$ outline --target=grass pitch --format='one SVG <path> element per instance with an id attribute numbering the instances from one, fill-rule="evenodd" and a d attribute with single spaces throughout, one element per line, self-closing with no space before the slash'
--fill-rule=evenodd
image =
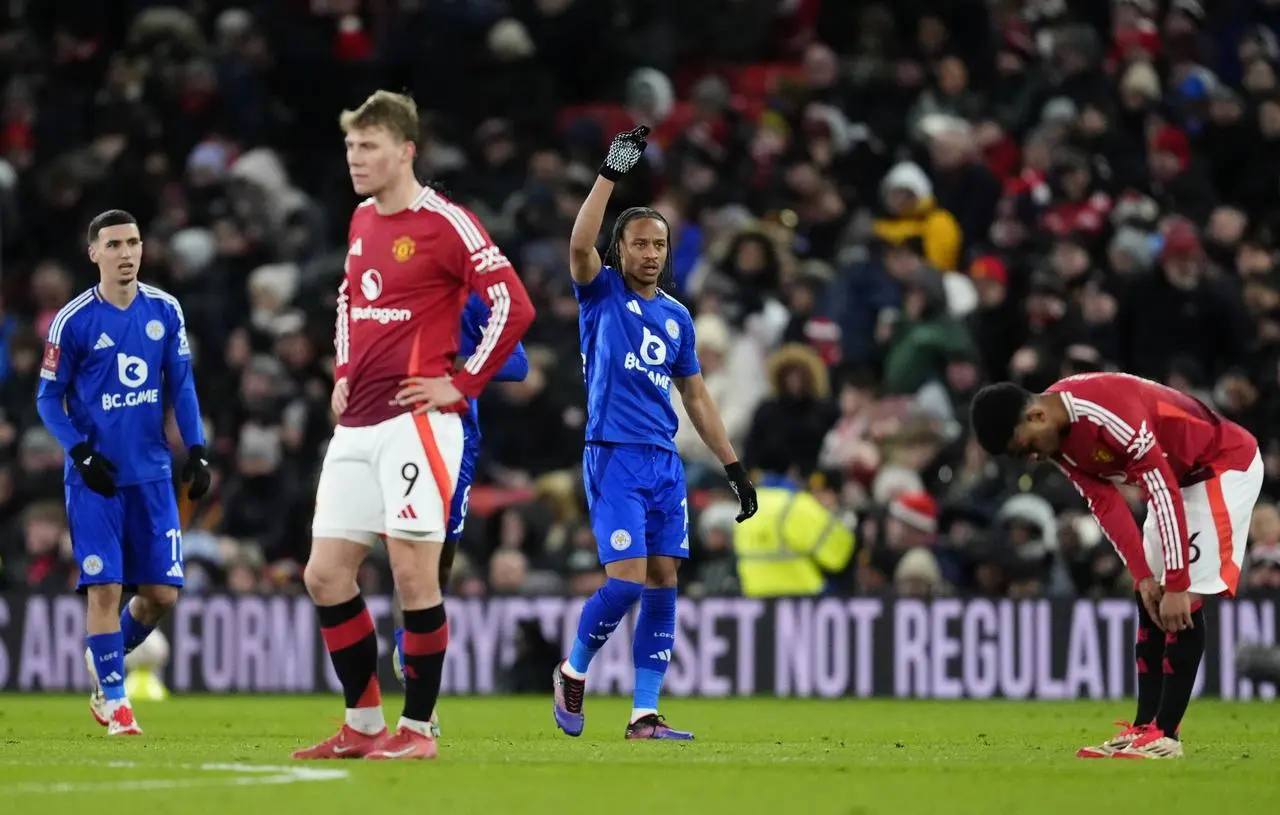
<path id="1" fill-rule="evenodd" d="M 588 729 L 581 739 L 568 739 L 553 728 L 549 697 L 443 699 L 441 756 L 436 762 L 293 762 L 289 752 L 331 734 L 342 711 L 337 697 L 189 696 L 135 706 L 144 737 L 108 739 L 90 717 L 85 696 L 0 695 L 0 811 L 32 814 L 99 811 L 108 795 L 127 813 L 250 815 L 285 813 L 364 815 L 382 811 L 514 815 L 655 812 L 789 815 L 949 813 L 1049 815 L 1111 810 L 1180 811 L 1243 807 L 1280 812 L 1280 712 L 1274 704 L 1194 702 L 1184 729 L 1188 759 L 1168 762 L 1084 761 L 1073 758 L 1075 748 L 1112 735 L 1111 720 L 1130 713 L 1131 704 L 879 701 L 669 700 L 663 710 L 677 727 L 694 729 L 698 741 L 637 743 L 622 741 L 629 700 L 587 697 Z M 387 699 L 387 711 L 398 711 L 398 699 Z"/>

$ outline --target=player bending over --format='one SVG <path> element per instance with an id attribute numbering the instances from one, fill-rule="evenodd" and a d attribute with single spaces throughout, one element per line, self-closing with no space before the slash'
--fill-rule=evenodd
<path id="1" fill-rule="evenodd" d="M 595 245 L 615 182 L 640 162 L 649 128 L 643 127 L 615 136 L 595 184 L 577 216 L 570 240 L 570 267 L 580 311 L 581 348 L 588 399 L 584 476 L 591 521 L 608 582 L 585 603 L 570 656 L 554 671 L 555 721 L 568 736 L 579 736 L 584 729 L 583 699 L 589 663 L 637 600 L 641 602 L 633 646 L 635 674 L 633 710 L 625 732 L 628 739 L 693 739 L 692 733 L 672 730 L 658 714 L 659 691 L 674 648 L 678 563 L 689 555 L 687 494 L 682 464 L 673 441 L 678 423 L 669 392 L 673 381 L 698 434 L 722 462 L 741 506 L 738 523 L 750 518 L 757 510 L 755 491 L 734 451 L 700 373 L 690 312 L 659 288 L 659 280 L 670 265 L 670 229 L 660 214 L 649 208 L 626 209 L 616 220 L 606 253 L 610 265 L 603 265 Z"/>
<path id="2" fill-rule="evenodd" d="M 449 516 L 450 521 L 441 556 L 439 578 L 442 589 L 448 586 L 455 554 L 462 536 L 469 507 L 469 497 L 481 440 L 478 409 L 478 403 L 473 401 L 469 409 L 462 417 L 464 440 L 461 466 Z M 482 299 L 472 293 L 465 304 L 460 328 L 461 340 L 458 365 L 463 366 L 480 345 L 484 329 L 491 316 Z M 528 360 L 522 344 L 518 345 L 494 377 L 494 381 L 523 381 L 528 374 Z M 393 592 L 393 617 L 396 626 L 394 632 L 395 643 L 394 664 L 398 678 L 403 682 L 403 608 L 398 592 Z M 433 733 L 438 737 L 439 731 L 437 714 L 433 711 L 431 719 Z"/>
<path id="3" fill-rule="evenodd" d="M 417 181 L 413 172 L 419 126 L 416 104 L 406 96 L 380 90 L 340 118 L 351 180 L 358 194 L 371 196 L 357 207 L 351 219 L 345 274 L 338 293 L 332 407 L 339 421 L 324 458 L 317 490 L 312 547 L 304 575 L 345 700 L 346 721 L 335 736 L 294 754 L 294 758 L 434 758 L 438 749 L 430 722 L 439 691 L 448 631 L 438 571 L 464 448 L 461 414 L 502 366 L 534 318 L 534 307 L 509 261 L 470 212 Z M 406 690 L 402 716 L 394 733 L 385 728 L 377 675 L 377 640 L 372 619 L 356 582 L 359 567 L 378 536 L 384 536 L 396 587 L 404 607 L 403 661 Z M 469 290 L 478 293 L 492 313 L 477 348 L 455 373 L 462 309 Z"/>
<path id="4" fill-rule="evenodd" d="M 1042 395 L 1032 394 L 1009 382 L 983 387 L 972 403 L 972 427 L 986 452 L 1051 461 L 1063 470 L 1087 500 L 1089 508 L 1127 566 L 1137 585 L 1138 626 L 1136 648 L 1138 703 L 1133 723 L 1102 745 L 1083 748 L 1076 754 L 1083 758 L 1182 758 L 1179 730 L 1205 648 L 1204 595 L 1235 595 L 1253 509 L 1265 474 L 1256 439 L 1240 426 L 1218 415 L 1196 399 L 1157 383 L 1126 374 L 1098 373 L 1064 378 Z M 1117 484 L 1139 485 L 1147 501 L 1146 521 L 1140 533 Z"/>
<path id="5" fill-rule="evenodd" d="M 78 590 L 87 593 L 87 664 L 94 684 L 90 710 L 111 736 L 141 734 L 124 687 L 125 656 L 141 644 L 177 601 L 183 581 L 181 532 L 165 426 L 165 406 L 173 408 L 183 440 L 191 446 L 182 474 L 192 498 L 200 498 L 210 486 L 202 419 L 196 394 L 182 308 L 173 296 L 137 280 L 143 246 L 135 218 L 119 209 L 95 216 L 88 229 L 88 256 L 99 267 L 100 283 L 63 306 L 50 325 L 36 404 L 44 424 L 69 453 L 64 476 L 69 530 L 80 574 Z M 137 593 L 121 612 L 122 592 L 126 586 Z"/>

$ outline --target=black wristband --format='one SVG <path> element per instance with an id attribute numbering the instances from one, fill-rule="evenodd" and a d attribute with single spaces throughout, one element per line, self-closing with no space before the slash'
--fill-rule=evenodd
<path id="1" fill-rule="evenodd" d="M 202 445 L 193 445 L 188 449 L 189 457 L 202 460 L 206 460 L 207 458 L 205 447 Z"/>
<path id="2" fill-rule="evenodd" d="M 748 480 L 747 472 L 739 460 L 724 466 L 727 478 L 731 481 L 744 481 Z"/>
<path id="3" fill-rule="evenodd" d="M 87 458 L 91 457 L 94 453 L 92 447 L 86 442 L 81 442 L 73 447 L 69 452 L 73 460 L 78 463 Z"/>

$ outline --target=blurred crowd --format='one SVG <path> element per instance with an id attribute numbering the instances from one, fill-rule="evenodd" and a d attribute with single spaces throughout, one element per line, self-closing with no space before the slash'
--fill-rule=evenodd
<path id="1" fill-rule="evenodd" d="M 569 228 L 611 135 L 640 121 L 656 128 L 642 166 L 619 186 L 613 205 L 653 204 L 673 225 L 673 292 L 692 308 L 706 382 L 747 465 L 796 477 L 857 534 L 857 556 L 829 581 L 832 591 L 1101 597 L 1131 589 L 1122 566 L 1071 486 L 1052 468 L 1030 470 L 986 457 L 967 431 L 967 401 L 984 382 L 1010 378 L 1036 390 L 1071 372 L 1116 369 L 1160 380 L 1198 396 L 1252 431 L 1261 442 L 1269 476 L 1253 527 L 1245 583 L 1251 590 L 1280 587 L 1280 244 L 1280 0 L 905 0 L 857 3 L 828 0 L 239 0 L 9 0 L 0 29 L 0 589 L 64 590 L 76 581 L 62 506 L 62 452 L 37 419 L 32 397 L 50 318 L 97 274 L 85 257 L 83 229 L 95 212 L 121 206 L 140 218 L 146 246 L 142 278 L 179 296 L 186 312 L 217 476 L 208 498 L 182 504 L 189 590 L 300 591 L 318 464 L 330 431 L 332 311 L 353 197 L 344 169 L 337 115 L 377 87 L 409 90 L 424 109 L 419 169 L 476 212 L 516 264 L 538 306 L 527 380 L 491 387 L 480 402 L 485 438 L 472 514 L 451 589 L 454 593 L 591 592 L 602 582 L 579 476 L 585 404 L 578 359 L 577 310 L 566 271 Z M 692 486 L 692 560 L 681 575 L 686 593 L 736 593 L 733 504 L 718 465 L 683 416 L 677 442 Z M 390 590 L 377 557 L 361 575 L 367 590 Z"/>

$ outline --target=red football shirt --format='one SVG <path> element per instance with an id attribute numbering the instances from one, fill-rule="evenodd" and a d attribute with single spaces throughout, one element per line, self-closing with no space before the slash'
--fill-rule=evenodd
<path id="1" fill-rule="evenodd" d="M 1227 470 L 1248 470 L 1258 451 L 1258 442 L 1247 430 L 1217 414 L 1195 398 L 1158 383 L 1127 374 L 1095 373 L 1071 376 L 1054 384 L 1048 392 L 1060 394 L 1072 422 L 1055 460 L 1088 501 L 1090 509 L 1136 579 L 1151 577 L 1144 552 L 1141 533 L 1116 485 L 1124 482 L 1142 487 L 1150 513 L 1154 514 L 1161 538 L 1166 588 L 1174 592 L 1188 589 L 1189 535 L 1180 488 L 1199 483 Z"/>
<path id="2" fill-rule="evenodd" d="M 454 386 L 468 398 L 475 398 L 517 345 L 535 316 L 533 305 L 513 266 L 471 212 L 427 187 L 408 209 L 386 215 L 378 213 L 371 198 L 358 206 L 351 219 L 344 279 L 339 288 L 335 337 L 336 378 L 348 378 L 349 402 L 338 422 L 347 426 L 368 426 L 412 409 L 395 404 L 394 397 L 406 376 L 437 377 L 452 374 Z M 475 353 L 469 357 L 463 369 L 454 373 L 462 308 L 471 290 L 481 295 L 492 313 Z"/>

